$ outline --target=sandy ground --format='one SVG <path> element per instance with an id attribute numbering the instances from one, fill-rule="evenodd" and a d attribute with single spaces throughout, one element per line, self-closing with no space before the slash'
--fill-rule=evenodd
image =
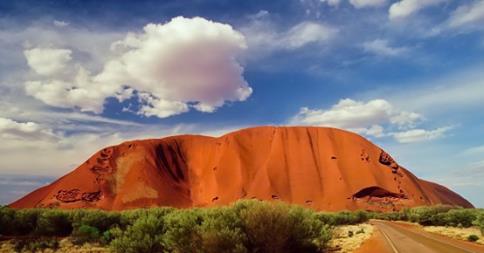
<path id="1" fill-rule="evenodd" d="M 373 226 L 369 224 L 361 224 L 357 225 L 349 225 L 339 226 L 335 228 L 333 238 L 330 242 L 329 245 L 332 250 L 331 252 L 342 253 L 352 252 L 356 249 L 360 247 L 363 243 L 371 237 L 374 231 Z M 349 235 L 352 233 L 352 236 Z"/>
<path id="2" fill-rule="evenodd" d="M 446 236 L 456 239 L 461 240 L 468 241 L 467 239 L 469 235 L 475 235 L 479 237 L 479 240 L 474 243 L 476 243 L 484 245 L 484 235 L 482 235 L 480 230 L 478 227 L 462 228 L 455 227 L 437 226 L 423 226 L 416 223 L 407 222 L 403 221 L 395 221 L 395 223 L 410 226 L 415 226 L 420 228 L 425 231 Z"/>
<path id="3" fill-rule="evenodd" d="M 480 239 L 475 242 L 484 245 L 484 237 L 481 233 L 479 229 L 477 227 L 463 228 L 448 227 L 440 226 L 429 226 L 427 227 L 422 227 L 425 231 L 439 234 L 451 237 L 455 239 L 463 240 L 467 241 L 468 236 L 473 235 L 477 235 Z"/>
<path id="4" fill-rule="evenodd" d="M 392 250 L 387 243 L 383 240 L 383 236 L 379 230 L 375 228 L 373 233 L 369 239 L 363 242 L 363 243 L 359 248 L 352 252 L 355 253 L 380 253 L 393 252 L 390 250 Z"/>
<path id="5" fill-rule="evenodd" d="M 59 249 L 55 250 L 50 249 L 46 249 L 42 251 L 38 251 L 36 252 L 49 253 L 55 253 L 53 252 L 60 253 L 106 253 L 111 252 L 106 248 L 100 246 L 87 243 L 81 246 L 75 245 L 68 239 L 62 239 L 59 243 Z M 6 241 L 4 242 L 0 242 L 0 253 L 10 253 L 15 252 L 13 243 L 10 241 Z M 27 250 L 22 252 L 28 252 Z"/>

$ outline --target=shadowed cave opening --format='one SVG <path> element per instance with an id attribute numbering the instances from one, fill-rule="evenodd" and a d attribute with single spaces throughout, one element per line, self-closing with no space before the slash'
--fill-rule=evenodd
<path id="1" fill-rule="evenodd" d="M 391 192 L 387 190 L 377 186 L 372 186 L 370 187 L 364 188 L 354 194 L 353 193 L 353 198 L 359 198 L 372 197 L 383 198 L 387 197 L 400 198 L 405 198 L 407 197 L 403 194 Z"/>

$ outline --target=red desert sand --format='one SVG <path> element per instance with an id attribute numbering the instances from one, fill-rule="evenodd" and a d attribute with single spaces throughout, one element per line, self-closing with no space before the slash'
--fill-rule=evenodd
<path id="1" fill-rule="evenodd" d="M 407 207 L 426 205 L 445 204 L 472 207 L 471 203 L 443 186 L 419 179 L 392 159 L 390 155 L 366 139 L 354 133 L 332 128 L 308 127 L 257 127 L 236 131 L 217 138 L 197 135 L 183 135 L 157 139 L 131 141 L 102 149 L 73 171 L 47 186 L 38 189 L 10 205 L 15 208 L 52 207 L 67 208 L 96 208 L 111 210 L 158 206 L 184 207 L 202 207 L 224 205 L 242 199 L 279 200 L 316 209 L 329 211 L 362 209 L 367 210 L 392 211 Z"/>

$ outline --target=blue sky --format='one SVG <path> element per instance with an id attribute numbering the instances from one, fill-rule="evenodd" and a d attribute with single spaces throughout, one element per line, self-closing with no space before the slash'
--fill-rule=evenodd
<path id="1" fill-rule="evenodd" d="M 13 189 L 0 202 L 5 203 L 73 169 L 97 149 L 129 139 L 139 139 L 186 133 L 198 133 L 216 136 L 238 128 L 260 125 L 311 125 L 341 127 L 362 134 L 391 153 L 398 162 L 420 177 L 446 185 L 480 207 L 484 207 L 484 159 L 484 0 L 327 0 L 241 1 L 0 1 L 0 177 L 0 188 Z"/>

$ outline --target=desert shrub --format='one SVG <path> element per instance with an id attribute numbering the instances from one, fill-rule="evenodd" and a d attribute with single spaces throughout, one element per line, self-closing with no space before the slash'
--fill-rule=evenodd
<path id="1" fill-rule="evenodd" d="M 366 222 L 368 219 L 367 213 L 363 211 L 349 212 L 345 212 L 340 212 L 336 214 L 334 224 L 332 225 L 351 225 L 358 224 L 364 222 Z"/>
<path id="2" fill-rule="evenodd" d="M 55 210 L 42 210 L 39 215 L 37 221 L 35 232 L 36 235 L 47 236 L 67 236 L 71 234 L 73 229 L 71 219 L 70 221 L 69 213 L 65 211 Z"/>
<path id="3" fill-rule="evenodd" d="M 113 235 L 112 229 L 110 229 L 102 233 L 102 234 L 99 241 L 101 244 L 106 245 L 110 244 L 115 238 L 114 237 L 114 233 Z M 115 227 L 113 229 L 117 229 L 120 227 Z"/>
<path id="4" fill-rule="evenodd" d="M 7 234 L 14 235 L 28 235 L 35 231 L 37 226 L 38 219 L 42 212 L 38 209 L 23 209 L 21 210 L 15 210 L 15 213 L 11 222 L 11 231 Z"/>
<path id="5" fill-rule="evenodd" d="M 333 213 L 329 213 L 321 212 L 317 214 L 318 219 L 325 224 L 326 224 L 334 226 L 341 225 L 352 225 L 362 223 L 368 221 L 370 217 L 372 217 L 373 216 L 369 213 L 364 211 L 354 211 L 356 212 L 342 211 L 344 212 Z"/>
<path id="6" fill-rule="evenodd" d="M 440 213 L 444 213 L 449 211 L 453 207 L 449 206 L 441 205 L 440 206 L 426 207 L 417 207 L 409 209 L 407 211 L 408 220 L 412 222 L 416 222 L 422 225 L 426 226 L 431 225 L 435 222 L 435 218 L 432 217 Z"/>
<path id="7" fill-rule="evenodd" d="M 365 211 L 359 210 L 357 211 L 356 212 L 356 219 L 354 224 L 357 224 L 367 222 L 372 216 L 369 212 Z"/>
<path id="8" fill-rule="evenodd" d="M 445 223 L 444 225 L 447 226 L 457 226 L 468 227 L 472 226 L 473 222 L 477 218 L 477 214 L 476 210 L 470 209 L 452 209 L 442 215 L 441 215 L 442 213 L 436 216 L 444 216 L 442 218 Z"/>
<path id="9" fill-rule="evenodd" d="M 316 217 L 313 211 L 280 203 L 268 203 L 260 202 L 260 203 L 244 209 L 240 210 L 240 217 L 243 222 L 243 228 L 249 240 L 248 247 L 251 252 L 316 252 L 324 247 L 329 240 L 331 235 L 328 227 Z"/>
<path id="10" fill-rule="evenodd" d="M 144 252 L 148 253 L 163 252 L 162 240 L 163 230 L 163 221 L 153 215 L 148 215 L 140 217 L 124 231 L 117 227 L 110 230 L 110 232 L 114 238 L 109 245 L 115 252 L 126 253 L 139 253 Z"/>
<path id="11" fill-rule="evenodd" d="M 484 236 L 484 210 L 480 210 L 476 216 L 476 220 L 472 223 L 475 225 L 480 228 L 482 236 L 483 234 Z"/>
<path id="12" fill-rule="evenodd" d="M 159 208 L 139 209 L 127 210 L 120 213 L 120 221 L 119 225 L 121 228 L 134 224 L 138 218 L 145 217 L 148 215 L 151 215 L 160 219 L 163 219 L 163 217 L 176 210 L 178 210 L 176 208 L 166 207 L 163 207 Z"/>
<path id="13" fill-rule="evenodd" d="M 322 223 L 317 217 L 314 211 L 300 207 L 292 206 L 289 212 L 289 222 L 292 223 L 291 235 L 289 243 L 291 249 L 295 252 L 307 252 L 318 251 L 324 248 L 329 240 L 331 239 L 331 233 L 332 231 L 329 225 Z"/>
<path id="14" fill-rule="evenodd" d="M 404 210 L 396 212 L 384 213 L 375 213 L 377 212 L 372 213 L 370 218 L 374 219 L 378 219 L 394 221 L 407 221 L 408 219 L 407 213 L 409 209 L 404 209 Z"/>
<path id="15" fill-rule="evenodd" d="M 325 224 L 332 225 L 334 226 L 336 221 L 335 216 L 335 214 L 333 213 L 320 212 L 316 214 L 317 219 L 321 221 L 321 222 Z"/>
<path id="16" fill-rule="evenodd" d="M 54 239 L 48 239 L 40 238 L 38 239 L 33 239 L 15 240 L 13 243 L 14 248 L 15 252 L 40 252 L 46 249 L 51 249 L 55 251 L 59 248 L 59 244 L 58 240 Z"/>
<path id="17" fill-rule="evenodd" d="M 11 235 L 14 229 L 13 225 L 13 221 L 15 218 L 15 210 L 12 209 L 7 207 L 2 206 L 1 208 L 0 206 L 0 235 Z"/>
<path id="18" fill-rule="evenodd" d="M 439 205 L 441 206 L 425 207 L 417 207 L 403 210 L 403 218 L 395 217 L 399 220 L 405 220 L 405 218 L 412 222 L 416 222 L 422 225 L 427 226 L 433 225 L 436 226 L 471 227 L 477 218 L 479 211 L 478 209 L 469 209 L 450 207 L 452 206 Z M 390 216 L 395 214 L 389 213 L 391 214 L 386 214 L 386 216 Z"/>
<path id="19" fill-rule="evenodd" d="M 446 224 L 449 224 L 449 218 L 447 213 L 438 213 L 430 216 L 426 222 L 420 222 L 421 225 L 432 226 L 449 226 Z"/>
<path id="20" fill-rule="evenodd" d="M 117 212 L 110 212 L 94 210 L 79 210 L 70 212 L 70 218 L 72 222 L 73 234 L 84 234 L 86 227 L 95 228 L 100 235 L 112 228 L 121 224 L 121 213 Z M 83 227 L 84 231 L 80 231 L 78 230 Z"/>
<path id="21" fill-rule="evenodd" d="M 75 230 L 74 230 L 72 234 L 74 244 L 83 244 L 87 242 L 97 242 L 101 241 L 101 234 L 98 228 L 87 225 L 82 225 Z"/>
<path id="22" fill-rule="evenodd" d="M 247 236 L 242 230 L 242 221 L 235 210 L 227 207 L 219 208 L 210 209 L 205 213 L 204 218 L 199 228 L 199 232 L 202 243 L 203 252 L 216 252 L 239 253 L 248 252 L 246 247 L 247 241 Z"/>
<path id="23" fill-rule="evenodd" d="M 178 210 L 171 212 L 167 215 L 164 218 L 166 229 L 165 235 L 163 237 L 164 246 L 171 252 L 197 252 L 201 251 L 200 245 L 202 245 L 202 239 L 199 232 L 200 230 L 200 226 L 203 221 L 203 211 L 199 209 L 191 209 L 189 210 Z"/>
<path id="24" fill-rule="evenodd" d="M 480 239 L 479 238 L 477 235 L 471 234 L 473 235 L 469 235 L 467 238 L 468 241 L 474 242 Z"/>
<path id="25" fill-rule="evenodd" d="M 474 224 L 478 226 L 477 221 L 482 210 L 478 209 L 468 209 L 442 205 L 436 206 L 408 208 L 398 212 L 384 213 L 373 213 L 370 215 L 372 218 L 388 220 L 398 220 L 416 222 L 422 225 L 427 226 L 433 225 L 436 226 L 469 227 Z"/>

